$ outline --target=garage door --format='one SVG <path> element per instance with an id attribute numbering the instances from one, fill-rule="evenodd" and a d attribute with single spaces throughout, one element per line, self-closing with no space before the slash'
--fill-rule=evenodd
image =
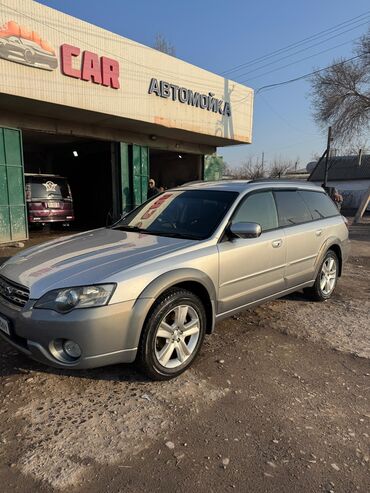
<path id="1" fill-rule="evenodd" d="M 27 220 L 25 196 L 22 142 L 21 131 L 16 129 L 0 128 L 0 243 L 24 240 L 28 238 Z"/>

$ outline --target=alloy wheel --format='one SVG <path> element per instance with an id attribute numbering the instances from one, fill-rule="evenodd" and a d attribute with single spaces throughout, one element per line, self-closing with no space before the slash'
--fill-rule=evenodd
<path id="1" fill-rule="evenodd" d="M 181 304 L 171 309 L 163 318 L 158 327 L 155 337 L 155 355 L 160 365 L 166 368 L 175 368 L 183 364 L 193 353 L 197 345 L 200 334 L 200 318 L 195 309 L 189 305 Z"/>
<path id="2" fill-rule="evenodd" d="M 335 286 L 337 275 L 337 267 L 336 262 L 334 258 L 330 256 L 323 262 L 320 278 L 320 288 L 323 294 L 326 296 L 330 295 L 333 290 Z"/>

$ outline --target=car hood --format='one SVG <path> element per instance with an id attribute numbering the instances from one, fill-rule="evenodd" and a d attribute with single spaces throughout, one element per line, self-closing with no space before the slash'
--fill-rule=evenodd
<path id="1" fill-rule="evenodd" d="M 6 262 L 0 268 L 0 274 L 10 280 L 29 288 L 31 298 L 37 298 L 51 289 L 104 282 L 108 282 L 110 277 L 120 272 L 189 246 L 195 241 L 182 239 L 151 235 L 104 228 L 51 241 L 23 251 Z"/>

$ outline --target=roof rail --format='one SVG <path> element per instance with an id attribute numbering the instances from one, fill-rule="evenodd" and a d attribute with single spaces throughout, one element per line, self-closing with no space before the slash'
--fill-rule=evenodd
<path id="1" fill-rule="evenodd" d="M 290 182 L 297 181 L 299 180 L 296 180 L 288 178 L 283 178 L 261 178 L 250 180 L 249 184 L 250 183 L 257 183 L 262 182 L 260 183 L 267 182 L 272 182 L 277 183 L 286 181 Z"/>

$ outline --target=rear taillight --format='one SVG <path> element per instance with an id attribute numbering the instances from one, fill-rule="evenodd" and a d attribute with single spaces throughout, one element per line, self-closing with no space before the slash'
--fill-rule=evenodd
<path id="1" fill-rule="evenodd" d="M 29 202 L 29 209 L 32 210 L 38 210 L 42 208 L 43 208 L 43 206 L 41 202 Z"/>

